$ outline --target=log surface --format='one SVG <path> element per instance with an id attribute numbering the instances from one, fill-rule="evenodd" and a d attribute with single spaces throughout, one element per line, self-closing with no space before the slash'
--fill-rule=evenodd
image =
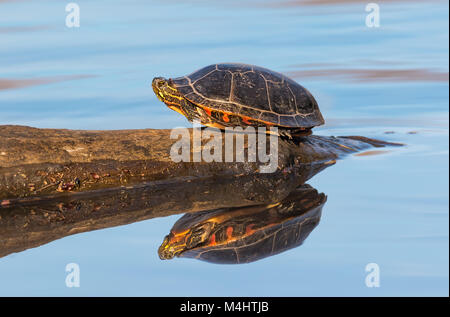
<path id="1" fill-rule="evenodd" d="M 40 129 L 22 126 L 0 126 L 0 207 L 6 205 L 10 200 L 111 188 L 122 186 L 128 186 L 145 182 L 172 179 L 178 177 L 219 177 L 227 175 L 250 175 L 259 172 L 260 162 L 225 163 L 219 162 L 172 162 L 170 155 L 170 149 L 177 140 L 169 138 L 171 130 L 155 130 L 85 131 L 57 129 Z M 279 139 L 278 146 L 278 171 L 296 164 L 320 163 L 337 159 L 348 153 L 353 153 L 374 146 L 383 146 L 389 143 L 360 137 L 329 137 L 312 135 L 301 139 L 295 144 L 291 141 Z"/>
<path id="2" fill-rule="evenodd" d="M 346 154 L 369 148 L 395 144 L 360 137 L 341 137 L 309 136 L 295 143 L 280 139 L 278 167 L 276 172 L 271 174 L 258 173 L 260 162 L 228 163 L 174 163 L 170 158 L 170 148 L 176 140 L 170 139 L 170 130 L 81 131 L 42 129 L 19 126 L 0 126 L 0 257 L 41 245 L 73 234 L 123 225 L 156 217 L 215 209 L 267 204 L 281 201 L 299 186 Z M 69 184 L 76 185 L 75 179 L 79 179 L 79 185 L 69 188 Z"/>

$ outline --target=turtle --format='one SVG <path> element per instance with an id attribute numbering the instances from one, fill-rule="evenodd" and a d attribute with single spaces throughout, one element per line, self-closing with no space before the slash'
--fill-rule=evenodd
<path id="1" fill-rule="evenodd" d="M 311 232 L 318 224 L 320 220 L 322 208 L 326 201 L 326 195 L 305 184 L 297 189 L 281 202 L 275 204 L 221 209 L 186 214 L 179 219 L 165 238 L 158 250 L 159 257 L 163 260 L 171 259 L 176 256 L 180 257 L 193 258 L 209 262 L 223 264 L 233 264 L 248 263 L 283 252 L 287 250 L 301 245 Z"/>
<path id="2" fill-rule="evenodd" d="M 161 77 L 155 77 L 152 82 L 152 87 L 157 97 L 171 109 L 183 115 L 191 122 L 197 120 L 204 126 L 222 129 L 229 127 L 266 127 L 266 132 L 271 133 L 270 127 L 277 127 L 279 136 L 285 135 L 289 137 L 293 135 L 309 135 L 313 127 L 324 124 L 324 120 L 314 97 L 308 90 L 295 81 L 280 73 L 259 66 L 235 63 L 224 63 L 206 66 L 186 76 L 168 79 Z"/>

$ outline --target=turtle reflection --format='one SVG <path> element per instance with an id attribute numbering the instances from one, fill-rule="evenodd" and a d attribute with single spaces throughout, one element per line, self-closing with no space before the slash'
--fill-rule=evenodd
<path id="1" fill-rule="evenodd" d="M 169 235 L 166 236 L 158 251 L 160 259 L 170 259 L 176 256 L 194 258 L 209 262 L 227 264 L 235 264 L 251 262 L 286 251 L 301 245 L 311 232 L 319 224 L 322 208 L 326 201 L 326 196 L 308 185 L 302 185 L 295 190 L 286 198 L 277 204 L 224 209 L 186 214 L 175 223 Z"/>

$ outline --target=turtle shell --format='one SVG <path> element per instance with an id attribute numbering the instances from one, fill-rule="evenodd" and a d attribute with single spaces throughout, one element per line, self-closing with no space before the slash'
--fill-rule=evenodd
<path id="1" fill-rule="evenodd" d="M 187 76 L 172 79 L 172 82 L 180 93 L 188 100 L 198 106 L 226 113 L 240 115 L 281 127 L 294 128 L 311 128 L 315 126 L 322 125 L 324 121 L 316 101 L 308 90 L 293 80 L 279 73 L 258 66 L 242 64 L 216 64 L 205 67 Z"/>
<path id="2" fill-rule="evenodd" d="M 311 232 L 318 224 L 320 220 L 322 208 L 326 201 L 326 196 L 308 185 L 302 185 L 280 203 L 269 206 L 236 208 L 188 214 L 179 219 L 172 229 L 172 232 L 182 232 L 210 219 L 219 220 L 205 243 L 190 249 L 185 250 L 177 255 L 181 257 L 194 258 L 209 262 L 224 264 L 236 264 L 252 262 L 270 256 L 283 252 L 301 245 Z"/>

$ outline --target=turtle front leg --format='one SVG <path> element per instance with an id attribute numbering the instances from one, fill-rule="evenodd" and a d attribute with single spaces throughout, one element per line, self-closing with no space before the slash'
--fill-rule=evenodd
<path id="1" fill-rule="evenodd" d="M 287 138 L 288 140 L 292 140 L 293 138 L 293 136 L 290 130 L 282 129 L 278 129 L 278 135 L 283 138 Z"/>

